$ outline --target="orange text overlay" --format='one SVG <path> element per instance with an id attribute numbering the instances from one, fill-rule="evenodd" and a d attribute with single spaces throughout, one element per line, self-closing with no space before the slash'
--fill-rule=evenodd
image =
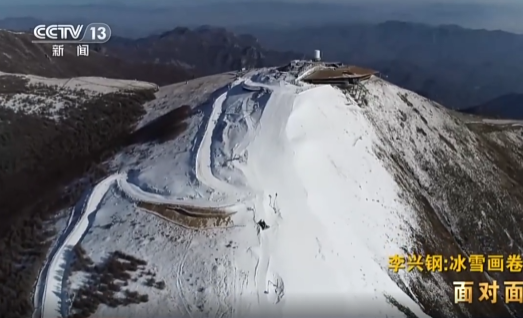
<path id="1" fill-rule="evenodd" d="M 398 255 L 389 256 L 389 268 L 395 272 L 402 270 L 412 271 L 414 270 L 418 271 L 439 272 L 450 271 L 459 272 L 467 270 L 471 272 L 504 272 L 504 271 L 516 273 L 522 272 L 523 266 L 523 261 L 521 255 L 515 254 L 506 256 L 500 255 L 478 255 L 465 256 L 461 255 L 446 257 L 442 255 L 410 255 L 406 256 Z"/>
<path id="2" fill-rule="evenodd" d="M 454 299 L 455 303 L 471 303 L 477 300 L 480 302 L 487 301 L 493 303 L 497 303 L 498 299 L 498 292 L 501 288 L 505 293 L 505 303 L 523 303 L 523 281 L 506 281 L 500 286 L 495 280 L 491 282 L 478 283 L 479 291 L 479 295 L 473 295 L 474 282 L 470 281 L 457 281 L 453 282 L 454 286 Z"/>

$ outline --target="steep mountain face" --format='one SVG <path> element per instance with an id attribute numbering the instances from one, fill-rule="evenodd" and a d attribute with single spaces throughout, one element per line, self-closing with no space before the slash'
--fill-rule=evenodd
<path id="1" fill-rule="evenodd" d="M 450 256 L 462 255 L 466 258 L 473 255 L 502 255 L 519 254 L 523 242 L 519 224 L 523 217 L 522 164 L 523 124 L 492 121 L 487 122 L 448 111 L 441 106 L 425 98 L 381 81 L 372 81 L 366 85 L 370 92 L 368 119 L 374 122 L 385 145 L 376 147 L 404 192 L 405 198 L 417 212 L 418 229 L 414 229 L 413 243 L 408 252 L 425 255 L 443 254 L 449 266 L 440 272 L 422 272 L 404 290 L 410 290 L 416 299 L 423 303 L 425 311 L 434 317 L 449 316 L 508 316 L 521 315 L 521 304 L 512 304 L 476 302 L 470 305 L 454 304 L 453 281 L 474 281 L 474 297 L 479 297 L 478 283 L 495 280 L 499 283 L 521 279 L 521 272 L 509 272 L 506 268 L 500 272 L 473 272 L 470 264 L 459 274 L 450 269 Z M 432 294 L 428 291 L 437 287 L 441 288 L 442 294 Z M 506 297 L 503 285 L 499 292 L 499 297 Z"/>
<path id="2" fill-rule="evenodd" d="M 109 55 L 121 57 L 132 62 L 145 62 L 172 65 L 178 65 L 184 67 L 197 76 L 219 73 L 232 70 L 238 70 L 244 68 L 251 68 L 280 65 L 286 63 L 290 60 L 302 58 L 303 54 L 291 52 L 279 52 L 262 48 L 255 37 L 248 35 L 237 35 L 222 28 L 204 26 L 194 29 L 179 27 L 161 34 L 135 40 L 114 37 L 105 47 Z"/>
<path id="3" fill-rule="evenodd" d="M 512 53 L 523 50 L 523 36 L 500 31 L 472 30 L 450 25 L 438 27 L 406 22 L 393 21 L 377 24 L 342 24 L 294 28 L 278 28 L 246 27 L 241 30 L 256 36 L 265 47 L 282 50 L 287 49 L 308 53 L 315 49 L 321 49 L 326 60 L 337 60 L 350 64 L 364 65 L 381 71 L 394 83 L 439 102 L 447 107 L 458 109 L 485 103 L 502 95 L 523 93 L 523 57 Z"/>
<path id="4" fill-rule="evenodd" d="M 47 77 L 58 77 L 65 78 L 79 76 L 101 76 L 111 78 L 144 80 L 163 85 L 190 79 L 191 75 L 183 68 L 175 65 L 165 65 L 161 66 L 153 63 L 134 63 L 115 57 L 106 56 L 92 49 L 89 57 L 76 57 L 76 45 L 64 45 L 64 57 L 52 57 L 52 44 L 32 44 L 32 34 L 19 32 L 13 32 L 5 30 L 0 30 L 0 71 L 11 73 L 31 74 Z"/>
<path id="5" fill-rule="evenodd" d="M 269 68 L 211 76 L 160 88 L 148 102 L 124 117 L 116 105 L 102 127 L 116 123 L 124 136 L 98 166 L 91 191 L 75 198 L 75 208 L 63 211 L 63 223 L 57 222 L 58 234 L 38 281 L 35 303 L 38 312 L 76 317 L 165 315 L 175 313 L 179 316 L 316 315 L 324 313 L 380 317 L 520 317 L 521 304 L 505 304 L 503 282 L 521 280 L 521 272 L 470 272 L 469 255 L 518 254 L 523 244 L 519 223 L 523 220 L 523 129 L 522 124 L 483 120 L 449 110 L 417 94 L 375 77 L 363 84 L 363 96 L 356 99 L 353 91 L 328 86 L 305 84 L 299 80 L 313 65 L 302 61 L 281 69 Z M 466 267 L 461 273 L 446 267 L 433 272 L 425 268 L 392 272 L 387 259 L 396 254 L 442 255 L 449 263 L 460 254 Z M 480 291 L 475 287 L 472 304 L 454 304 L 454 281 L 485 282 L 495 279 L 501 286 L 497 304 L 477 301 Z M 28 260 L 28 250 L 19 248 L 5 261 L 4 274 L 22 259 Z M 88 136 L 84 130 L 97 121 L 88 116 L 89 107 L 81 107 L 88 119 L 83 125 L 67 124 L 79 130 L 74 135 Z M 30 222 L 27 233 L 41 233 L 42 227 Z M 18 311 L 11 303 L 1 303 L 8 312 Z M 34 107 L 24 107 L 19 115 L 30 113 Z M 54 160 L 40 167 L 44 171 Z M 50 114 L 38 112 L 40 119 Z M 32 195 L 44 189 L 35 188 Z"/>
<path id="6" fill-rule="evenodd" d="M 523 120 L 523 94 L 507 94 L 499 97 L 480 105 L 460 110 L 466 113 L 477 115 L 481 115 L 490 117 L 494 117 L 508 119 L 516 119 Z"/>

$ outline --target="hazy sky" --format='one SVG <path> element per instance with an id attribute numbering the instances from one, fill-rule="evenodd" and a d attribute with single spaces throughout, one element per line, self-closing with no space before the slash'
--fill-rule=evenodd
<path id="1" fill-rule="evenodd" d="M 240 25 L 266 23 L 286 23 L 290 25 L 303 21 L 316 23 L 339 22 L 350 22 L 359 19 L 372 22 L 381 22 L 387 20 L 399 20 L 435 24 L 456 24 L 472 28 L 500 29 L 523 34 L 523 0 L 0 0 L 0 18 L 28 16 L 43 19 L 47 21 L 68 18 L 76 18 L 86 20 L 102 20 L 106 23 L 125 28 L 131 28 L 139 20 L 148 29 L 166 29 L 178 26 L 191 26 L 205 24 L 229 26 L 233 23 Z M 311 5 L 293 6 L 277 4 L 274 2 L 303 4 L 308 3 L 328 3 L 355 5 L 359 8 L 341 8 L 335 5 L 325 6 Z M 254 11 L 249 4 L 239 5 L 219 5 L 233 2 L 259 3 Z M 83 4 L 99 4 L 99 7 L 70 7 Z M 46 4 L 67 5 L 58 7 L 45 7 Z M 265 15 L 259 15 L 259 10 L 264 11 Z M 166 7 L 162 10 L 154 10 L 158 7 Z M 144 6 L 145 8 L 133 8 L 133 6 Z M 127 5 L 127 11 L 122 9 Z"/>
<path id="2" fill-rule="evenodd" d="M 38 4 L 79 4 L 98 3 L 102 4 L 113 3 L 117 3 L 133 5 L 146 3 L 148 5 L 152 4 L 173 5 L 184 3 L 200 3 L 211 2 L 218 3 L 224 1 L 230 2 L 235 1 L 243 1 L 241 2 L 256 1 L 274 1 L 272 0 L 148 0 L 145 2 L 141 0 L 57 0 L 0 0 L 0 5 L 15 5 Z M 410 3 L 414 4 L 429 3 L 467 4 L 477 4 L 500 5 L 506 4 L 523 6 L 523 0 L 284 0 L 282 1 L 295 2 L 329 2 L 333 3 L 360 4 L 375 2 L 388 3 Z"/>

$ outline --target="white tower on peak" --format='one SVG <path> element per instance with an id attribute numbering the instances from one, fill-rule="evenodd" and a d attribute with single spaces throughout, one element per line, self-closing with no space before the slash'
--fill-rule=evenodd
<path id="1" fill-rule="evenodd" d="M 314 56 L 313 60 L 316 61 L 320 61 L 321 59 L 321 54 L 320 50 L 314 50 Z"/>

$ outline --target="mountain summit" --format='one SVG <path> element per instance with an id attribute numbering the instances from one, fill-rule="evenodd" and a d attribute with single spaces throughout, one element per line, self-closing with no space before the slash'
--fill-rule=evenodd
<path id="1" fill-rule="evenodd" d="M 455 113 L 423 97 L 374 76 L 365 82 L 340 86 L 307 84 L 302 80 L 325 64 L 296 60 L 286 67 L 257 69 L 199 78 L 189 82 L 161 87 L 143 107 L 143 112 L 130 134 L 154 130 L 155 137 L 127 144 L 103 164 L 105 174 L 93 183 L 92 189 L 79 196 L 74 208 L 69 211 L 39 278 L 36 309 L 45 316 L 100 317 L 182 316 L 231 317 L 253 315 L 331 315 L 387 317 L 515 317 L 521 314 L 519 305 L 475 301 L 471 304 L 454 304 L 454 281 L 488 282 L 513 280 L 514 272 L 476 272 L 449 265 L 439 271 L 428 268 L 427 256 L 440 255 L 447 261 L 476 254 L 518 254 L 523 241 L 518 222 L 523 219 L 523 169 L 519 163 L 523 160 L 523 130 L 521 125 L 490 121 Z M 394 272 L 389 259 L 413 260 L 412 255 L 423 257 L 420 264 Z"/>

